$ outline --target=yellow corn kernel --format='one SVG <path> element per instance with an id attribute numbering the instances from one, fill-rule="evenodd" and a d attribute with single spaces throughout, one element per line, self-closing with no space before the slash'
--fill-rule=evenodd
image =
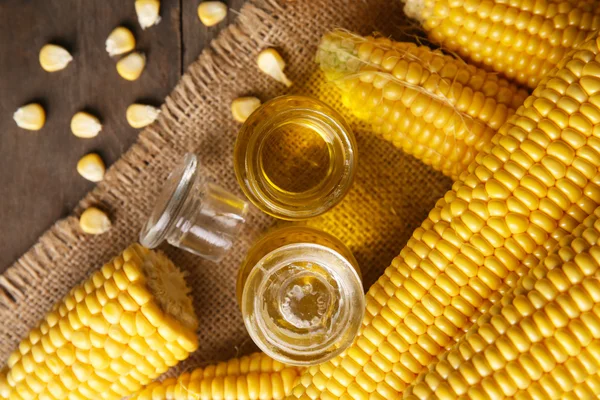
<path id="1" fill-rule="evenodd" d="M 92 138 L 98 135 L 98 133 L 102 130 L 102 126 L 98 118 L 86 112 L 77 112 L 72 118 L 70 126 L 72 133 L 76 136 L 80 138 Z"/>
<path id="2" fill-rule="evenodd" d="M 257 58 L 257 64 L 259 69 L 263 72 L 271 77 L 277 81 L 284 84 L 288 87 L 292 86 L 293 83 L 286 76 L 283 71 L 286 65 L 285 62 L 281 56 L 276 50 L 272 48 L 268 48 L 260 52 Z"/>
<path id="3" fill-rule="evenodd" d="M 122 58 L 118 61 L 116 66 L 118 74 L 123 78 L 130 81 L 134 81 L 138 79 L 142 73 L 145 67 L 146 63 L 146 57 L 143 53 L 139 52 L 134 52 Z"/>
<path id="4" fill-rule="evenodd" d="M 600 12 L 596 1 L 571 3 L 567 1 L 545 2 L 526 1 L 506 2 L 495 0 L 480 2 L 441 0 L 404 0 L 406 15 L 419 21 L 428 34 L 431 41 L 450 51 L 456 52 L 463 57 L 497 72 L 532 88 L 567 55 L 569 51 L 586 40 L 587 36 L 600 28 Z"/>
<path id="5" fill-rule="evenodd" d="M 219 23 L 225 19 L 227 15 L 227 5 L 219 1 L 205 1 L 199 4 L 197 12 L 199 19 L 205 26 L 210 27 L 215 25 Z"/>
<path id="6" fill-rule="evenodd" d="M 77 168 L 78 173 L 83 177 L 88 180 L 94 182 L 99 182 L 103 179 L 105 172 L 105 166 L 103 160 L 98 154 L 92 153 L 83 157 L 78 161 Z"/>
<path id="7" fill-rule="evenodd" d="M 61 70 L 67 67 L 67 65 L 74 59 L 71 55 L 67 50 L 60 46 L 52 44 L 48 44 L 43 46 L 41 50 L 40 49 L 39 60 L 40 64 L 45 71 L 49 72 L 53 72 Z"/>
<path id="8" fill-rule="evenodd" d="M 106 50 L 110 56 L 114 56 L 124 54 L 129 52 L 135 49 L 136 42 L 133 33 L 128 29 L 121 26 L 114 29 L 109 35 L 107 39 L 105 44 Z"/>
<path id="9" fill-rule="evenodd" d="M 80 227 L 84 233 L 97 235 L 98 234 L 102 234 L 108 231 L 111 226 L 111 222 L 107 214 L 103 211 L 95 207 L 88 207 L 82 214 L 79 221 Z"/>
<path id="10" fill-rule="evenodd" d="M 23 129 L 35 131 L 39 130 L 45 125 L 46 116 L 44 108 L 40 104 L 32 103 L 19 108 L 14 114 L 13 118 L 17 125 L 18 126 Z"/>
<path id="11" fill-rule="evenodd" d="M 115 284 L 116 295 L 100 305 L 97 294 L 105 289 L 106 281 L 98 283 L 100 272 L 96 272 L 72 290 L 70 296 L 56 304 L 37 329 L 19 345 L 6 370 L 0 372 L 0 398 L 13 400 L 36 399 L 106 399 L 115 400 L 132 395 L 178 362 L 171 354 L 153 351 L 138 331 L 125 328 L 132 319 L 142 315 L 142 310 L 125 311 L 120 302 L 121 296 L 128 296 L 127 290 Z M 138 285 L 145 284 L 149 297 L 147 308 L 159 309 L 176 329 L 168 328 L 174 343 L 185 342 L 186 346 L 177 347 L 177 358 L 183 360 L 198 347 L 196 333 L 197 323 L 183 275 L 164 255 L 143 248 L 135 243 L 108 264 L 116 276 L 120 272 L 125 276 L 122 266 L 124 261 L 130 276 L 134 276 Z M 172 345 L 156 332 L 152 342 L 155 348 L 163 349 Z M 68 301 L 75 301 L 72 311 L 62 314 L 56 311 L 66 307 Z M 150 327 L 155 331 L 163 328 L 161 320 L 152 320 L 158 325 Z M 71 316 L 79 315 L 76 324 Z"/>
<path id="12" fill-rule="evenodd" d="M 130 126 L 137 129 L 142 128 L 149 125 L 155 121 L 160 113 L 160 110 L 157 108 L 149 105 L 137 104 L 131 104 L 127 109 L 126 114 L 126 118 Z"/>
<path id="13" fill-rule="evenodd" d="M 160 0 L 135 0 L 135 8 L 138 19 L 140 25 L 144 30 L 149 27 L 156 25 L 161 21 L 160 12 Z"/>
<path id="14" fill-rule="evenodd" d="M 242 123 L 257 109 L 261 106 L 261 100 L 255 97 L 242 97 L 234 100 L 231 105 L 231 111 L 233 116 L 235 120 Z"/>

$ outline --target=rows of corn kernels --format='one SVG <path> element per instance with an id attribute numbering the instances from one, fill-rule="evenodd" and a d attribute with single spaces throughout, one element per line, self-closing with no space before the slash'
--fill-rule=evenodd
<path id="1" fill-rule="evenodd" d="M 454 51 L 467 48 L 462 55 L 481 67 L 468 65 L 437 50 L 375 37 L 364 38 L 341 30 L 324 36 L 316 58 L 327 76 L 342 92 L 346 106 L 371 123 L 376 133 L 457 180 L 452 189 L 439 202 L 396 259 L 367 293 L 367 312 L 359 337 L 345 353 L 329 362 L 303 370 L 279 364 L 260 354 L 185 373 L 180 378 L 152 384 L 137 395 L 137 399 L 278 398 L 431 399 L 561 398 L 590 399 L 600 396 L 600 281 L 600 138 L 600 36 L 600 6 L 597 2 L 455 1 L 425 0 L 406 4 L 431 33 L 431 39 Z M 12 393 L 16 399 L 15 380 L 27 376 L 10 371 L 0 395 Z M 58 398 L 49 385 L 39 384 L 38 398 Z M 531 96 L 496 72 L 535 88 Z"/>

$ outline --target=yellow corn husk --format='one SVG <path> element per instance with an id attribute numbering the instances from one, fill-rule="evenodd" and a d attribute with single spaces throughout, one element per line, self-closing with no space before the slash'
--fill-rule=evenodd
<path id="1" fill-rule="evenodd" d="M 183 374 L 176 379 L 169 379 L 151 384 L 139 393 L 129 399 L 132 400 L 148 400 L 159 399 L 186 400 L 209 399 L 266 400 L 284 399 L 289 394 L 299 378 L 302 368 L 282 364 L 261 353 L 256 353 L 251 355 L 238 358 L 194 370 Z"/>
<path id="2" fill-rule="evenodd" d="M 535 88 L 543 76 L 552 70 L 570 50 L 586 40 L 587 36 L 600 28 L 600 2 L 596 0 L 571 1 L 567 0 L 536 1 L 532 0 L 515 1 L 491 0 L 480 1 L 450 0 L 404 0 L 406 14 L 420 22 L 431 40 L 446 49 L 456 52 L 460 55 L 531 88 Z"/>
<path id="3" fill-rule="evenodd" d="M 358 117 L 371 124 L 375 133 L 434 168 L 455 179 L 464 171 L 483 147 L 489 143 L 498 130 L 524 101 L 528 93 L 494 74 L 472 66 L 436 50 L 410 43 L 395 42 L 387 38 L 362 37 L 342 30 L 336 30 L 323 37 L 318 49 L 317 60 L 327 79 L 333 82 L 341 89 L 343 102 Z"/>
<path id="4" fill-rule="evenodd" d="M 469 169 L 436 206 L 384 274 L 368 291 L 365 317 L 358 339 L 344 354 L 327 363 L 309 369 L 293 392 L 296 398 L 340 398 L 344 397 L 382 399 L 397 396 L 439 355 L 452 346 L 499 297 L 515 286 L 519 278 L 543 259 L 560 238 L 571 232 L 600 205 L 600 141 L 597 137 L 600 132 L 600 42 L 597 34 L 579 46 L 548 75 L 493 139 L 493 144 L 479 153 Z"/>
<path id="5" fill-rule="evenodd" d="M 166 256 L 134 244 L 79 285 L 72 289 L 68 295 L 54 306 L 37 328 L 31 331 L 9 358 L 6 370 L 0 374 L 0 398 L 13 400 L 46 399 L 120 399 L 139 390 L 198 347 L 196 332 L 198 324 L 183 276 Z"/>
<path id="6" fill-rule="evenodd" d="M 403 394 L 403 399 L 455 399 L 463 395 L 472 400 L 495 398 L 536 399 L 595 398 L 597 388 L 587 386 L 591 379 L 597 379 L 600 368 L 600 233 L 600 208 L 584 223 L 584 228 L 557 251 L 549 256 L 520 281 L 516 288 L 508 293 L 484 315 L 476 323 L 461 339 L 410 386 Z"/>

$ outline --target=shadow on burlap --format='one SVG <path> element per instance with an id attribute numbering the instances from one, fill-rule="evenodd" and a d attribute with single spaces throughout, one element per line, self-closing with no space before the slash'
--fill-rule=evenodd
<path id="1" fill-rule="evenodd" d="M 356 134 L 359 152 L 359 166 L 354 186 L 341 204 L 324 215 L 307 222 L 339 237 L 354 252 L 363 272 L 365 287 L 371 285 L 395 257 L 438 198 L 451 186 L 450 180 L 426 167 L 379 138 L 371 135 L 368 129 L 346 114 L 333 87 L 325 83 L 314 62 L 314 56 L 321 34 L 339 26 L 367 35 L 375 30 L 399 40 L 406 39 L 400 34 L 407 24 L 402 15 L 400 2 L 387 0 L 296 0 L 250 0 L 234 23 L 219 36 L 191 67 L 165 102 L 159 120 L 141 133 L 137 142 L 108 172 L 104 181 L 81 201 L 73 215 L 58 222 L 0 278 L 0 358 L 3 363 L 22 338 L 68 290 L 138 238 L 139 231 L 166 176 L 185 152 L 193 151 L 199 154 L 207 176 L 212 180 L 240 195 L 232 164 L 233 145 L 239 125 L 230 116 L 230 100 L 243 95 L 256 95 L 264 101 L 286 93 L 308 94 L 320 98 L 347 116 Z M 247 336 L 235 298 L 236 273 L 241 260 L 257 237 L 276 222 L 253 207 L 240 238 L 229 256 L 217 265 L 168 246 L 162 248 L 176 264 L 187 272 L 200 324 L 199 334 L 200 348 L 190 359 L 180 365 L 179 370 L 247 353 L 255 349 Z M 296 85 L 288 90 L 257 70 L 255 60 L 258 51 L 270 46 L 276 47 L 288 62 L 286 72 Z M 98 236 L 85 236 L 79 231 L 77 217 L 84 208 L 91 205 L 98 205 L 110 212 L 114 225 L 109 233 Z"/>

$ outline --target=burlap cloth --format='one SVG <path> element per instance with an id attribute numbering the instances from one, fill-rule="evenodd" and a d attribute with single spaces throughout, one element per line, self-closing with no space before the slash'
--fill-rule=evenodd
<path id="1" fill-rule="evenodd" d="M 48 310 L 73 286 L 138 238 L 138 233 L 166 176 L 183 154 L 192 151 L 198 153 L 208 178 L 241 195 L 232 166 L 233 145 L 239 125 L 230 116 L 230 100 L 243 95 L 256 95 L 264 101 L 287 92 L 309 94 L 320 98 L 345 114 L 333 85 L 325 83 L 314 62 L 314 54 L 321 35 L 332 28 L 342 27 L 365 35 L 377 31 L 401 40 L 407 24 L 402 14 L 400 0 L 298 0 L 294 1 L 251 0 L 243 8 L 236 22 L 220 34 L 189 69 L 163 105 L 159 120 L 140 134 L 137 142 L 110 168 L 103 182 L 83 199 L 70 217 L 58 222 L 0 278 L 0 359 L 5 360 L 18 343 Z M 450 187 L 451 182 L 377 137 L 348 116 L 356 134 L 359 148 L 359 168 L 353 188 L 341 204 L 321 217 L 308 223 L 336 235 L 350 247 L 360 264 L 367 289 L 397 254 L 438 198 Z M 182 369 L 247 353 L 255 349 L 247 336 L 234 296 L 237 267 L 250 246 L 275 221 L 253 208 L 241 235 L 230 255 L 218 265 L 168 246 L 162 248 L 178 266 L 188 272 L 188 282 L 193 289 L 194 305 L 200 321 L 200 348 L 192 357 L 177 368 Z M 258 51 L 270 46 L 278 48 L 288 65 L 286 72 L 295 85 L 289 90 L 263 74 L 256 67 L 255 59 Z M 79 230 L 77 217 L 84 207 L 98 205 L 110 212 L 114 227 L 108 233 L 98 236 L 83 235 Z"/>

